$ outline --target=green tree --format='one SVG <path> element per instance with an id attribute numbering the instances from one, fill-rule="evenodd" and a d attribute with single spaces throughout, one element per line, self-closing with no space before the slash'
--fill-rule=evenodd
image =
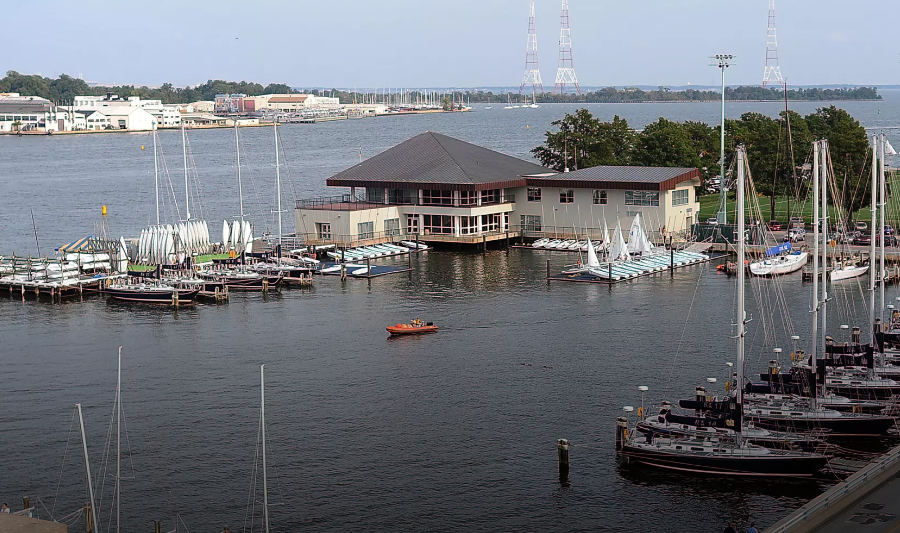
<path id="1" fill-rule="evenodd" d="M 846 111 L 833 105 L 816 110 L 817 112 L 809 115 L 805 118 L 811 136 L 815 139 L 828 139 L 831 158 L 830 162 L 837 189 L 848 192 L 842 203 L 848 219 L 852 218 L 852 214 L 870 203 L 867 184 L 870 178 L 867 163 L 869 148 L 869 142 L 864 127 Z M 847 184 L 842 183 L 846 177 Z"/>
<path id="2" fill-rule="evenodd" d="M 558 128 L 557 132 L 545 132 L 545 144 L 532 149 L 532 154 L 545 166 L 561 171 L 567 168 L 575 169 L 603 165 L 620 165 L 629 163 L 635 135 L 625 120 L 616 115 L 611 122 L 602 122 L 585 109 L 580 109 L 574 114 L 566 114 L 564 118 L 550 123 Z"/>

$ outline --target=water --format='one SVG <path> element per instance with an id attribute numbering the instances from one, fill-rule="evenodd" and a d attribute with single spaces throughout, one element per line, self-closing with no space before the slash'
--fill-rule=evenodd
<path id="1" fill-rule="evenodd" d="M 614 421 L 624 405 L 640 405 L 637 385 L 649 385 L 648 402 L 688 396 L 709 377 L 725 378 L 725 361 L 734 361 L 731 322 L 735 284 L 708 265 L 617 285 L 547 284 L 543 279 L 547 258 L 556 272 L 573 257 L 514 249 L 481 254 L 432 252 L 411 259 L 413 272 L 365 281 L 318 278 L 312 292 L 288 291 L 269 296 L 233 295 L 230 304 L 177 311 L 110 305 L 101 299 L 54 305 L 0 299 L 0 469 L 0 500 L 14 504 L 26 493 L 52 509 L 60 517 L 85 503 L 83 465 L 76 423 L 70 432 L 73 404 L 81 402 L 95 477 L 102 462 L 114 397 L 116 347 L 124 346 L 123 390 L 127 429 L 121 505 L 125 531 L 143 531 L 156 518 L 172 529 L 176 512 L 191 531 L 237 530 L 244 524 L 257 447 L 260 363 L 266 363 L 270 516 L 274 531 L 539 531 L 551 529 L 629 531 L 721 531 L 725 522 L 770 524 L 828 487 L 817 482 L 715 481 L 617 466 L 613 448 Z M 34 252 L 30 213 L 33 208 L 43 251 L 92 231 L 101 204 L 109 204 L 112 233 L 133 235 L 153 216 L 152 155 L 147 134 L 0 139 L 0 183 L 6 200 L 0 223 L 7 236 L 5 251 Z M 538 110 L 495 110 L 463 114 L 370 119 L 281 128 L 297 198 L 327 192 L 323 179 L 357 161 L 359 146 L 367 157 L 426 128 L 524 157 L 552 121 L 576 107 L 544 105 Z M 749 365 L 761 370 L 776 345 L 790 352 L 790 333 L 809 336 L 808 288 L 795 276 L 782 281 L 781 305 L 770 281 L 749 281 Z M 190 132 L 192 152 L 200 176 L 204 213 L 211 222 L 237 213 L 231 130 Z M 271 219 L 274 175 L 271 128 L 242 129 L 250 210 L 258 227 Z M 663 113 L 673 119 L 715 120 L 716 104 L 592 106 L 605 118 L 619 112 L 637 126 Z M 865 306 L 856 279 L 835 290 L 829 314 L 834 332 L 840 324 L 864 325 Z M 383 326 L 414 317 L 437 322 L 439 334 L 388 340 Z M 846 103 L 865 124 L 888 125 L 900 112 L 884 103 Z M 571 486 L 561 487 L 556 478 L 555 440 L 573 441 Z M 176 194 L 182 194 L 178 133 L 161 134 Z M 109 463 L 100 520 L 109 524 L 113 463 Z M 779 111 L 768 104 L 736 104 L 735 113 L 746 108 Z"/>

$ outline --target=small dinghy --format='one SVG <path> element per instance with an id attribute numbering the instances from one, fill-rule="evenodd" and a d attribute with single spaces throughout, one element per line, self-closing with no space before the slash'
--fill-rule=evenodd
<path id="1" fill-rule="evenodd" d="M 386 329 L 392 335 L 406 335 L 427 333 L 436 332 L 439 328 L 432 322 L 423 323 L 420 319 L 414 319 L 410 324 L 401 324 L 399 323 L 394 326 L 387 326 Z"/>

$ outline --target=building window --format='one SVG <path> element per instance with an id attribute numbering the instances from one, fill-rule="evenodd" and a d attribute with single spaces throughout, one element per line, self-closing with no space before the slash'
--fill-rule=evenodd
<path id="1" fill-rule="evenodd" d="M 373 220 L 368 222 L 364 222 L 358 223 L 358 239 L 370 239 L 374 237 L 374 224 Z"/>
<path id="2" fill-rule="evenodd" d="M 522 230 L 528 232 L 542 232 L 542 223 L 540 215 L 526 215 L 522 214 L 524 215 L 520 215 L 520 222 Z"/>
<path id="3" fill-rule="evenodd" d="M 477 205 L 478 192 L 476 191 L 460 191 L 460 206 Z"/>
<path id="4" fill-rule="evenodd" d="M 570 189 L 560 189 L 560 203 L 574 203 L 574 191 Z"/>
<path id="5" fill-rule="evenodd" d="M 593 205 L 607 205 L 608 201 L 607 191 L 603 190 L 593 190 Z"/>
<path id="6" fill-rule="evenodd" d="M 474 234 L 478 233 L 478 216 L 460 216 L 460 234 Z"/>
<path id="7" fill-rule="evenodd" d="M 366 188 L 366 200 L 371 203 L 377 203 L 384 204 L 384 189 L 380 188 Z"/>
<path id="8" fill-rule="evenodd" d="M 625 191 L 625 205 L 651 207 L 659 207 L 659 192 L 643 191 Z"/>
<path id="9" fill-rule="evenodd" d="M 407 234 L 415 235 L 419 233 L 419 215 L 415 214 L 406 214 L 406 220 Z"/>
<path id="10" fill-rule="evenodd" d="M 678 206 L 685 205 L 689 203 L 689 189 L 685 189 L 683 190 L 677 190 L 673 191 L 672 202 L 672 206 Z"/>
<path id="11" fill-rule="evenodd" d="M 453 223 L 453 217 L 448 215 L 426 215 L 423 215 L 424 230 L 426 234 L 453 234 L 454 230 Z"/>
<path id="12" fill-rule="evenodd" d="M 528 187 L 527 190 L 527 202 L 541 202 L 541 188 Z"/>
<path id="13" fill-rule="evenodd" d="M 481 191 L 481 199 L 483 205 L 495 204 L 500 202 L 500 189 L 494 189 L 488 190 Z"/>
<path id="14" fill-rule="evenodd" d="M 498 231 L 500 226 L 501 214 L 495 214 L 481 215 L 481 223 L 485 232 Z"/>
<path id="15" fill-rule="evenodd" d="M 316 233 L 319 239 L 324 240 L 332 240 L 331 223 L 316 223 Z"/>
<path id="16" fill-rule="evenodd" d="M 384 220 L 384 231 L 386 236 L 392 236 L 401 234 L 400 225 L 400 218 L 394 219 L 388 219 Z"/>
<path id="17" fill-rule="evenodd" d="M 423 205 L 453 205 L 453 191 L 433 190 L 424 189 L 423 192 Z"/>

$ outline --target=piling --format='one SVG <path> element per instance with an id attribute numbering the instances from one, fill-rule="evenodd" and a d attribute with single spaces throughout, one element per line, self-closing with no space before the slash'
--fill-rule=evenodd
<path id="1" fill-rule="evenodd" d="M 30 508 L 31 507 L 30 502 L 30 498 L 28 497 L 24 497 L 23 500 L 23 510 L 26 510 Z"/>
<path id="2" fill-rule="evenodd" d="M 484 235 L 482 235 L 482 252 L 483 254 L 486 253 L 486 236 Z"/>
<path id="3" fill-rule="evenodd" d="M 341 281 L 346 281 L 347 277 L 346 264 L 342 263 L 341 266 L 341 271 L 340 275 Z"/>
<path id="4" fill-rule="evenodd" d="M 92 519 L 91 504 L 85 505 L 83 514 L 85 518 L 85 533 L 93 533 L 94 529 Z"/>
<path id="5" fill-rule="evenodd" d="M 613 281 L 612 268 L 612 262 L 609 262 L 608 265 L 608 272 L 609 280 L 612 281 Z"/>
<path id="6" fill-rule="evenodd" d="M 559 479 L 561 483 L 568 483 L 568 478 L 570 466 L 569 457 L 569 443 L 567 439 L 559 439 L 557 442 L 558 462 L 559 470 Z"/>
<path id="7" fill-rule="evenodd" d="M 628 432 L 628 420 L 624 417 L 618 417 L 616 423 L 616 429 L 615 446 L 617 451 L 622 450 L 626 441 Z"/>
<path id="8" fill-rule="evenodd" d="M 674 272 L 674 245 L 673 240 L 674 239 L 670 238 L 670 270 Z"/>
<path id="9" fill-rule="evenodd" d="M 549 280 L 550 277 L 550 261 L 548 258 L 546 261 L 546 275 Z"/>
<path id="10" fill-rule="evenodd" d="M 155 521 L 154 522 L 154 533 L 161 533 L 161 521 L 157 520 Z"/>

